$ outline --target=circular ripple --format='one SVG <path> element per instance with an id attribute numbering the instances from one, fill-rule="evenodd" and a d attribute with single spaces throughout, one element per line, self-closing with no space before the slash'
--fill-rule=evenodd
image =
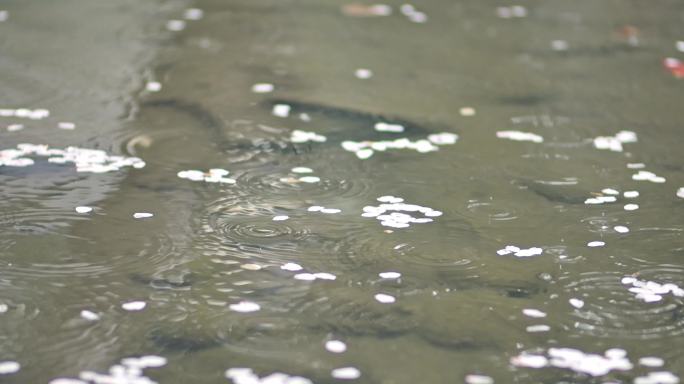
<path id="1" fill-rule="evenodd" d="M 684 300 L 666 294 L 661 301 L 648 303 L 636 298 L 634 293 L 628 291 L 630 287 L 622 284 L 621 279 L 626 275 L 620 273 L 588 272 L 575 277 L 569 275 L 561 278 L 559 282 L 564 283 L 564 290 L 569 296 L 582 299 L 585 303 L 583 307 L 572 312 L 573 323 L 567 325 L 568 329 L 582 334 L 600 337 L 611 337 L 641 339 L 657 339 L 684 334 Z M 659 268 L 641 271 L 637 278 L 662 283 L 672 282 L 680 285 L 684 279 L 684 271 L 680 268 Z"/>

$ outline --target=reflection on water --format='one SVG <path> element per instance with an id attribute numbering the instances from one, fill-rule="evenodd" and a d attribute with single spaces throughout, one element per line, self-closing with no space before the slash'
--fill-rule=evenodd
<path id="1" fill-rule="evenodd" d="M 682 3 L 528 1 L 521 3 L 423 1 L 419 4 L 300 1 L 164 1 L 91 4 L 70 0 L 57 4 L 13 1 L 0 6 L 0 180 L 3 197 L 0 209 L 0 381 L 56 383 L 322 383 L 349 380 L 372 383 L 613 382 L 676 383 L 684 372 L 684 271 L 681 265 L 682 154 L 679 147 L 681 31 Z"/>

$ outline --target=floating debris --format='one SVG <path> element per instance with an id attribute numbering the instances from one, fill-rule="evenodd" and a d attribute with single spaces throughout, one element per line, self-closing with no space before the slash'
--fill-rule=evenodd
<path id="1" fill-rule="evenodd" d="M 621 233 L 628 233 L 630 231 L 628 227 L 624 226 L 614 226 L 613 228 L 616 232 Z"/>
<path id="2" fill-rule="evenodd" d="M 58 127 L 59 129 L 68 130 L 74 130 L 76 127 L 75 123 L 71 122 L 60 122 L 58 123 Z"/>
<path id="3" fill-rule="evenodd" d="M 122 304 L 121 306 L 124 310 L 129 311 L 138 311 L 142 310 L 147 306 L 146 302 L 142 301 L 130 301 L 132 302 L 127 302 Z"/>
<path id="4" fill-rule="evenodd" d="M 9 16 L 9 12 L 6 10 L 0 10 L 0 22 L 3 22 L 8 20 Z"/>
<path id="5" fill-rule="evenodd" d="M 306 176 L 298 178 L 298 181 L 308 183 L 316 183 L 320 182 L 321 179 L 319 177 L 313 176 Z"/>
<path id="6" fill-rule="evenodd" d="M 465 376 L 464 380 L 466 384 L 494 384 L 494 379 L 488 376 L 477 374 L 469 374 Z"/>
<path id="7" fill-rule="evenodd" d="M 527 10 L 525 7 L 518 5 L 511 6 L 507 6 L 497 7 L 496 10 L 498 17 L 506 19 L 515 18 L 523 18 L 527 16 Z"/>
<path id="8" fill-rule="evenodd" d="M 325 346 L 326 350 L 333 353 L 342 353 L 346 351 L 347 347 L 345 343 L 339 340 L 328 340 L 330 341 L 326 341 Z"/>
<path id="9" fill-rule="evenodd" d="M 663 60 L 663 65 L 671 74 L 677 78 L 684 78 L 684 62 L 681 61 L 675 58 L 668 57 Z"/>
<path id="10" fill-rule="evenodd" d="M 318 273 L 300 273 L 295 275 L 294 277 L 296 280 L 309 281 L 313 281 L 318 279 L 325 280 L 336 280 L 336 276 L 332 274 L 324 272 L 320 272 Z"/>
<path id="11" fill-rule="evenodd" d="M 189 8 L 185 10 L 183 14 L 183 18 L 187 20 L 194 20 L 194 21 L 202 19 L 204 15 L 204 11 L 200 9 L 196 8 Z"/>
<path id="12" fill-rule="evenodd" d="M 628 143 L 632 143 L 637 142 L 637 136 L 635 132 L 629 131 L 620 131 L 614 136 L 600 136 L 593 139 L 593 143 L 595 148 L 603 150 L 608 150 L 616 152 L 623 152 L 623 144 Z"/>
<path id="13" fill-rule="evenodd" d="M 397 300 L 396 299 L 395 297 L 387 294 L 379 293 L 374 296 L 375 300 L 381 303 L 386 304 L 393 303 Z"/>
<path id="14" fill-rule="evenodd" d="M 430 135 L 425 139 L 413 141 L 407 138 L 402 138 L 389 141 L 365 141 L 361 142 L 349 141 L 345 141 L 341 143 L 343 149 L 350 152 L 354 152 L 359 159 L 366 159 L 372 156 L 375 151 L 385 151 L 389 149 L 411 149 L 423 153 L 431 152 L 439 150 L 438 145 L 446 145 L 455 144 L 458 139 L 458 135 L 444 132 Z"/>
<path id="15" fill-rule="evenodd" d="M 284 221 L 289 219 L 289 216 L 285 215 L 277 215 L 272 218 L 272 221 Z"/>
<path id="16" fill-rule="evenodd" d="M 511 364 L 520 367 L 538 368 L 549 367 L 554 367 L 568 369 L 576 372 L 583 373 L 593 376 L 603 376 L 614 370 L 626 371 L 632 369 L 634 365 L 627 359 L 625 350 L 615 348 L 605 351 L 604 355 L 592 354 L 588 354 L 576 349 L 568 348 L 549 348 L 547 352 L 548 356 L 524 353 L 510 359 Z"/>
<path id="17" fill-rule="evenodd" d="M 684 52 L 684 41 L 677 41 L 676 44 L 676 49 L 681 52 Z"/>
<path id="18" fill-rule="evenodd" d="M 639 209 L 639 205 L 637 204 L 630 204 L 632 203 L 624 205 L 624 210 L 629 211 L 633 211 Z"/>
<path id="19" fill-rule="evenodd" d="M 625 191 L 623 194 L 624 197 L 627 198 L 635 198 L 639 196 L 639 192 L 637 191 Z"/>
<path id="20" fill-rule="evenodd" d="M 419 224 L 433 222 L 432 218 L 441 216 L 443 213 L 429 207 L 425 207 L 418 205 L 404 203 L 403 198 L 392 196 L 382 196 L 376 199 L 383 204 L 376 206 L 365 206 L 363 209 L 362 217 L 376 218 L 384 226 L 395 228 L 408 228 L 412 223 Z M 424 217 L 417 218 L 403 212 L 420 212 Z M 392 212 L 389 214 L 385 213 Z"/>
<path id="21" fill-rule="evenodd" d="M 357 77 L 359 79 L 368 79 L 372 77 L 373 76 L 373 72 L 370 69 L 360 68 L 355 71 L 355 77 Z"/>
<path id="22" fill-rule="evenodd" d="M 640 169 L 645 168 L 646 165 L 643 163 L 627 163 L 627 168 L 630 169 Z"/>
<path id="23" fill-rule="evenodd" d="M 236 312 L 247 313 L 258 311 L 261 309 L 260 305 L 256 303 L 249 301 L 241 301 L 239 302 L 240 303 L 228 305 L 230 309 Z"/>
<path id="24" fill-rule="evenodd" d="M 251 91 L 254 93 L 268 93 L 272 92 L 275 88 L 273 84 L 267 83 L 257 83 L 252 86 Z M 288 114 L 289 116 L 289 109 L 287 113 L 286 118 Z"/>
<path id="25" fill-rule="evenodd" d="M 401 273 L 397 272 L 382 272 L 378 274 L 379 277 L 385 279 L 397 279 L 401 277 Z"/>
<path id="26" fill-rule="evenodd" d="M 102 374 L 90 371 L 84 371 L 79 374 L 79 379 L 65 378 L 59 378 L 51 380 L 48 384 L 87 384 L 91 383 L 96 384 L 112 383 L 131 384 L 154 384 L 155 382 L 143 375 L 143 370 L 149 368 L 158 368 L 167 364 L 167 359 L 161 356 L 149 355 L 140 357 L 131 357 L 122 359 L 120 363 L 109 368 L 108 374 Z"/>
<path id="27" fill-rule="evenodd" d="M 563 40 L 553 40 L 550 45 L 551 45 L 552 50 L 557 51 L 567 51 L 569 48 L 569 44 L 567 41 Z"/>
<path id="28" fill-rule="evenodd" d="M 633 384 L 678 384 L 680 381 L 678 377 L 672 373 L 667 371 L 660 371 L 658 372 L 651 372 L 646 376 L 642 376 L 634 378 Z"/>
<path id="29" fill-rule="evenodd" d="M 0 361 L 0 375 L 12 374 L 17 372 L 20 370 L 21 366 L 18 362 L 12 361 Z"/>
<path id="30" fill-rule="evenodd" d="M 547 316 L 547 314 L 546 313 L 536 309 L 534 309 L 527 308 L 522 310 L 522 313 L 527 316 L 535 318 L 543 318 Z"/>
<path id="31" fill-rule="evenodd" d="M 136 219 L 141 219 L 150 218 L 154 216 L 153 213 L 143 212 L 137 212 L 133 214 L 133 217 Z"/>
<path id="32" fill-rule="evenodd" d="M 546 332 L 550 331 L 551 327 L 547 325 L 541 324 L 539 325 L 535 325 L 527 326 L 526 328 L 526 332 L 533 333 L 542 332 Z"/>
<path id="33" fill-rule="evenodd" d="M 625 285 L 630 285 L 632 286 L 629 291 L 636 294 L 636 298 L 644 301 L 648 303 L 651 302 L 656 302 L 662 300 L 663 296 L 669 293 L 676 297 L 684 297 L 684 290 L 675 284 L 671 283 L 662 284 L 652 281 L 640 280 L 632 276 L 622 277 L 621 283 Z"/>
<path id="34" fill-rule="evenodd" d="M 292 271 L 300 271 L 304 268 L 300 265 L 295 263 L 287 263 L 279 267 L 283 270 Z"/>
<path id="35" fill-rule="evenodd" d="M 312 173 L 313 171 L 313 169 L 306 167 L 296 167 L 291 169 L 291 172 L 296 173 Z"/>
<path id="36" fill-rule="evenodd" d="M 332 208 L 326 208 L 322 206 L 310 206 L 307 210 L 307 211 L 312 212 L 318 212 L 328 214 L 334 214 L 339 213 L 342 211 L 340 209 Z"/>
<path id="37" fill-rule="evenodd" d="M 405 16 L 412 22 L 417 23 L 423 23 L 427 21 L 427 15 L 424 13 L 417 10 L 413 5 L 409 4 L 404 4 L 399 7 L 401 12 Z"/>
<path id="38" fill-rule="evenodd" d="M 64 149 L 49 148 L 49 145 L 40 145 L 24 143 L 18 144 L 16 149 L 10 149 L 0 150 L 0 166 L 23 167 L 34 165 L 35 161 L 31 157 L 48 157 L 48 163 L 58 164 L 75 163 L 77 172 L 104 173 L 118 170 L 123 167 L 144 168 L 145 162 L 136 157 L 112 156 L 101 150 L 87 149 L 75 147 L 68 147 Z"/>
<path id="39" fill-rule="evenodd" d="M 526 249 L 522 249 L 516 246 L 508 245 L 502 249 L 498 250 L 496 253 L 501 256 L 512 254 L 517 257 L 528 257 L 541 255 L 543 253 L 543 249 L 539 247 L 533 247 Z"/>
<path id="40" fill-rule="evenodd" d="M 236 184 L 236 179 L 225 177 L 231 173 L 227 170 L 218 168 L 213 168 L 205 172 L 198 170 L 187 170 L 178 172 L 177 175 L 179 178 L 186 179 L 193 181 L 202 181 L 206 182 L 213 183 Z"/>
<path id="41" fill-rule="evenodd" d="M 19 131 L 24 129 L 24 125 L 22 124 L 11 124 L 6 127 L 8 132 L 14 132 Z"/>
<path id="42" fill-rule="evenodd" d="M 42 108 L 36 109 L 20 108 L 16 109 L 4 108 L 0 108 L 0 117 L 8 117 L 25 118 L 33 120 L 40 120 L 46 118 L 50 116 L 50 111 Z"/>
<path id="43" fill-rule="evenodd" d="M 583 300 L 575 298 L 571 298 L 570 300 L 569 298 L 569 303 L 574 307 L 578 309 L 581 309 L 584 305 L 585 304 Z"/>
<path id="44" fill-rule="evenodd" d="M 399 124 L 392 124 L 381 122 L 379 122 L 374 125 L 374 129 L 379 132 L 384 132 L 399 133 L 404 132 L 404 126 L 403 126 Z"/>
<path id="45" fill-rule="evenodd" d="M 146 91 L 151 92 L 159 92 L 162 88 L 162 84 L 159 82 L 153 81 L 149 81 L 151 82 L 147 82 L 145 87 Z"/>
<path id="46" fill-rule="evenodd" d="M 532 133 L 518 131 L 512 130 L 505 131 L 498 131 L 495 135 L 499 138 L 507 139 L 517 141 L 528 141 L 536 143 L 542 143 L 544 140 L 542 136 Z"/>
<path id="47" fill-rule="evenodd" d="M 650 367 L 661 367 L 665 364 L 664 360 L 658 357 L 646 356 L 648 357 L 643 357 L 639 359 L 639 364 L 643 366 Z"/>
<path id="48" fill-rule="evenodd" d="M 275 116 L 284 118 L 288 117 L 291 110 L 291 106 L 286 104 L 275 104 L 272 110 L 272 114 Z"/>
<path id="49" fill-rule="evenodd" d="M 290 141 L 293 143 L 303 143 L 311 141 L 314 142 L 324 142 L 328 139 L 325 136 L 317 134 L 318 133 L 299 130 L 294 130 L 291 134 Z"/>
<path id="50" fill-rule="evenodd" d="M 342 11 L 345 15 L 353 17 L 371 17 L 388 16 L 392 14 L 392 8 L 388 5 L 383 4 L 367 5 L 362 4 L 358 3 L 350 3 L 342 6 Z"/>
<path id="51" fill-rule="evenodd" d="M 476 114 L 476 110 L 474 108 L 470 107 L 463 107 L 459 109 L 459 112 L 461 116 L 468 117 L 474 116 Z"/>
<path id="52" fill-rule="evenodd" d="M 684 198 L 684 187 L 681 187 L 677 190 L 676 195 L 676 196 L 680 198 Z"/>
<path id="53" fill-rule="evenodd" d="M 642 170 L 637 173 L 632 175 L 632 179 L 636 181 L 649 181 L 655 183 L 665 183 L 666 181 L 665 177 L 658 176 L 654 173 L 653 172 L 645 171 Z"/>
<path id="54" fill-rule="evenodd" d="M 361 372 L 357 368 L 351 367 L 344 367 L 342 368 L 333 369 L 331 373 L 331 377 L 338 379 L 350 380 L 357 379 L 361 376 Z"/>
<path id="55" fill-rule="evenodd" d="M 584 204 L 591 205 L 600 205 L 600 204 L 616 202 L 617 198 L 614 196 L 594 196 L 596 197 L 587 198 L 584 203 Z"/>
<path id="56" fill-rule="evenodd" d="M 590 241 L 592 242 L 588 242 L 587 245 L 589 247 L 601 247 L 605 246 L 605 242 L 601 241 Z"/>
<path id="57" fill-rule="evenodd" d="M 97 313 L 87 310 L 82 310 L 80 313 L 80 317 L 86 320 L 91 321 L 96 321 L 100 319 L 100 317 Z"/>
<path id="58" fill-rule="evenodd" d="M 166 27 L 169 31 L 173 31 L 176 32 L 184 30 L 186 26 L 186 22 L 182 20 L 172 19 L 174 20 L 170 20 L 166 23 Z"/>
<path id="59" fill-rule="evenodd" d="M 236 384 L 313 384 L 312 381 L 304 377 L 298 376 L 291 376 L 284 373 L 276 372 L 262 378 L 255 374 L 251 368 L 231 368 L 225 371 L 225 377 L 231 380 Z"/>
<path id="60" fill-rule="evenodd" d="M 79 206 L 75 208 L 75 210 L 76 212 L 82 214 L 89 213 L 93 211 L 93 209 L 92 207 L 84 206 Z"/>

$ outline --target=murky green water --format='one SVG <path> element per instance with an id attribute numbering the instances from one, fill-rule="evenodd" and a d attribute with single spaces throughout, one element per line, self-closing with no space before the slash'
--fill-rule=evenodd
<path id="1" fill-rule="evenodd" d="M 0 1 L 0 72 L 0 383 L 144 383 L 144 376 L 160 383 L 254 383 L 275 372 L 287 373 L 261 382 L 462 383 L 674 383 L 684 372 L 684 286 L 682 200 L 676 194 L 684 182 L 681 142 L 683 83 L 662 65 L 664 57 L 683 59 L 684 5 L 681 1 L 527 1 L 517 4 L 431 0 L 408 6 L 391 2 L 392 15 L 359 17 L 370 9 L 337 1 L 287 1 L 89 2 L 67 0 L 60 2 Z M 77 150 L 52 152 L 20 143 L 103 150 L 111 159 Z M 402 124 L 405 133 L 376 132 L 375 123 Z M 184 171 L 214 168 L 231 172 L 217 177 Z M 315 132 L 311 142 L 298 143 L 296 131 Z M 254 92 L 254 84 L 273 84 L 273 92 Z M 131 362 L 124 357 L 160 356 Z M 252 368 L 252 374 L 227 369 Z M 134 156 L 146 164 L 136 169 Z"/>

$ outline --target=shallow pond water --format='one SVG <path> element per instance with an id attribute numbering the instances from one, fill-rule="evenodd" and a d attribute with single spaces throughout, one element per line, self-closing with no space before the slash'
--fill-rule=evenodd
<path id="1" fill-rule="evenodd" d="M 681 149 L 684 6 L 681 2 L 527 0 L 518 4 L 433 0 L 379 4 L 313 0 L 96 2 L 67 0 L 62 2 L 0 1 L 0 370 L 0 383 L 46 383 L 320 383 L 677 383 L 684 372 L 683 156 Z"/>

